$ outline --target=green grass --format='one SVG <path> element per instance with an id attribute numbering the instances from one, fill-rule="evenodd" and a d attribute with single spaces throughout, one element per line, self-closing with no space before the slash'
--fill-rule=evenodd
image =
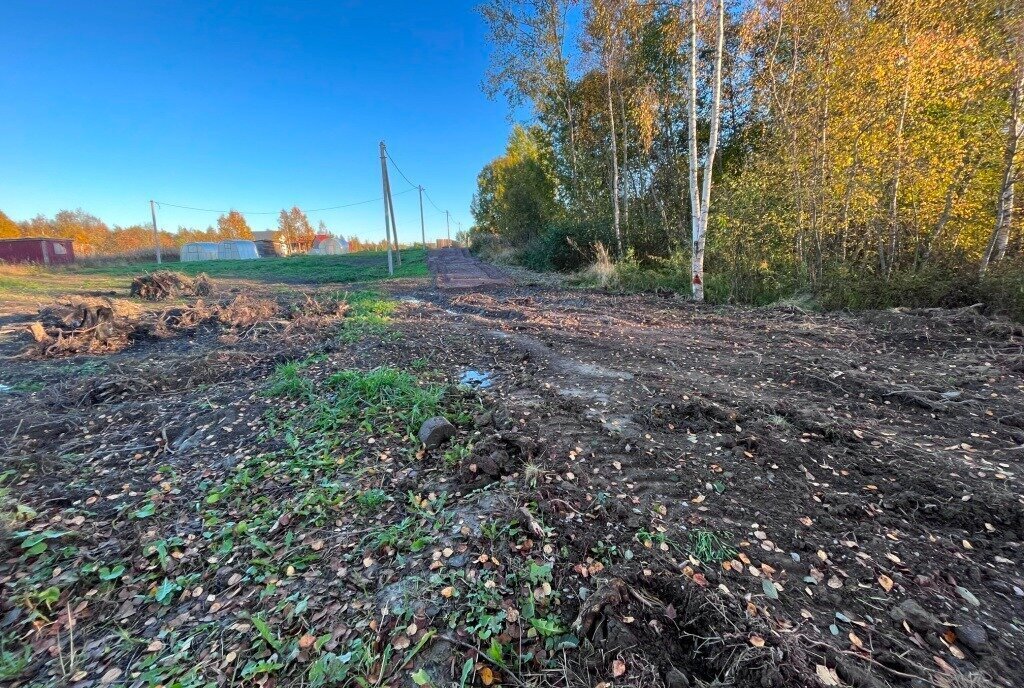
<path id="1" fill-rule="evenodd" d="M 690 553 L 697 559 L 705 563 L 720 563 L 737 555 L 737 551 L 729 542 L 731 534 L 727 532 L 718 532 L 705 529 L 696 529 L 690 533 Z"/>
<path id="2" fill-rule="evenodd" d="M 67 273 L 80 275 L 133 276 L 143 272 L 167 269 L 190 275 L 205 273 L 211 277 L 247 279 L 270 282 L 326 284 L 381 280 L 388 278 L 386 252 L 360 252 L 338 256 L 314 256 L 308 255 L 250 260 L 210 261 L 154 263 L 130 263 L 95 266 L 82 265 L 66 268 Z M 407 249 L 402 251 L 403 265 L 395 268 L 395 277 L 419 277 L 428 275 L 424 249 Z"/>
<path id="3" fill-rule="evenodd" d="M 87 262 L 60 268 L 20 265 L 0 265 L 0 292 L 6 301 L 8 297 L 36 298 L 53 297 L 72 291 L 118 291 L 126 294 L 132 277 L 161 269 L 174 271 L 193 276 L 203 272 L 213 278 L 250 280 L 268 283 L 299 284 L 344 284 L 388 279 L 386 254 L 382 252 L 361 252 L 340 256 L 299 256 L 241 261 L 166 262 L 159 265 L 152 262 L 118 262 L 94 266 Z M 402 251 L 403 265 L 395 268 L 395 278 L 414 278 L 428 275 L 425 250 L 421 249 L 407 249 Z"/>

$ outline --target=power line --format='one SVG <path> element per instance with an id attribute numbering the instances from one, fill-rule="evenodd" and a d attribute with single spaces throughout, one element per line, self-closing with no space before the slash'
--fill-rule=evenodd
<path id="1" fill-rule="evenodd" d="M 404 174 L 404 173 L 388 151 L 387 153 L 387 157 L 391 162 L 400 175 L 406 182 L 415 187 L 419 186 L 410 180 L 408 176 Z M 438 213 L 443 215 L 446 211 L 442 210 L 429 196 L 429 195 L 424 187 L 424 194 L 430 203 Z"/>
<path id="2" fill-rule="evenodd" d="M 281 211 L 243 211 L 235 209 L 224 210 L 201 208 L 155 201 L 156 204 L 161 207 L 169 207 L 189 210 L 201 212 L 207 212 L 225 214 L 233 210 L 243 215 L 277 215 Z M 346 204 L 328 207 L 305 210 L 306 214 L 347 208 L 381 201 L 383 197 L 377 197 L 377 198 Z M 401 195 L 416 190 L 416 187 L 395 193 L 394 195 Z"/>

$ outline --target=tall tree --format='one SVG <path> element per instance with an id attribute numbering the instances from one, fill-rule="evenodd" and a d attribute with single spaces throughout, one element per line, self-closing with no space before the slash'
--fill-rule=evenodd
<path id="1" fill-rule="evenodd" d="M 11 218 L 2 211 L 0 211 L 0 238 L 16 238 L 21 236 L 20 228 Z"/>
<path id="2" fill-rule="evenodd" d="M 252 239 L 253 235 L 252 231 L 245 218 L 241 213 L 235 210 L 231 210 L 226 214 L 222 215 L 217 219 L 218 232 L 221 238 L 228 239 Z"/>
<path id="3" fill-rule="evenodd" d="M 1005 254 L 1014 218 L 1015 194 L 1015 184 L 1020 175 L 1019 150 L 1024 131 L 1024 12 L 1017 4 L 1004 8 L 1008 35 L 1006 40 L 1008 60 L 1013 66 L 1010 90 L 1010 107 L 1006 122 L 1005 144 L 995 223 L 981 260 L 981 271 L 983 275 L 992 261 L 1003 259 Z"/>
<path id="4" fill-rule="evenodd" d="M 306 215 L 300 208 L 294 206 L 289 210 L 281 210 L 279 215 L 278 228 L 282 235 L 290 246 L 300 246 L 308 249 L 312 244 L 315 233 Z"/>
<path id="5" fill-rule="evenodd" d="M 709 216 L 714 161 L 718 146 L 725 25 L 725 0 L 715 0 L 717 24 L 715 34 L 714 62 L 712 69 L 712 97 L 709 116 L 710 130 L 703 168 L 703 187 L 698 196 L 699 179 L 698 170 L 697 124 L 698 58 L 698 13 L 697 0 L 690 0 L 690 45 L 688 118 L 689 182 L 690 191 L 692 252 L 691 261 L 692 295 L 696 301 L 704 301 L 704 265 L 706 238 Z"/>

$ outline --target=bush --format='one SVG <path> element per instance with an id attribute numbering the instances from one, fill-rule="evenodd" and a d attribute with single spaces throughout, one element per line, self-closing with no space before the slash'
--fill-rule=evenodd
<path id="1" fill-rule="evenodd" d="M 979 275 L 974 261 L 962 261 L 937 264 L 915 271 L 896 272 L 887 279 L 882 276 L 848 269 L 837 269 L 827 274 L 817 289 L 821 304 L 826 308 L 879 309 L 898 307 L 924 308 L 931 307 L 956 308 L 982 303 L 988 313 L 1006 315 L 1018 321 L 1024 321 L 1024 260 L 1005 260 L 992 266 L 983 278 Z"/>
<path id="2" fill-rule="evenodd" d="M 580 270 L 589 266 L 597 259 L 595 245 L 614 246 L 614 239 L 608 227 L 602 223 L 587 221 L 563 221 L 549 225 L 538 237 L 528 243 L 521 253 L 521 262 L 530 269 L 539 271 L 552 270 L 562 272 L 571 272 Z"/>

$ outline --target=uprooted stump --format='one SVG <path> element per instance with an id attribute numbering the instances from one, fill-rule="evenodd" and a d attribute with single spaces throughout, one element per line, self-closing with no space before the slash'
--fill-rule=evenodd
<path id="1" fill-rule="evenodd" d="M 158 271 L 153 273 L 135 277 L 132 282 L 130 292 L 132 296 L 136 296 L 148 300 L 164 300 L 182 295 L 207 296 L 213 292 L 213 283 L 205 273 L 201 273 L 194 279 L 180 273 L 169 271 Z"/>
<path id="2" fill-rule="evenodd" d="M 29 325 L 29 332 L 37 344 L 39 354 L 48 357 L 72 353 L 118 350 L 125 347 L 133 327 L 116 312 L 114 303 L 107 299 L 83 299 L 45 307 L 40 310 L 40 320 Z"/>

